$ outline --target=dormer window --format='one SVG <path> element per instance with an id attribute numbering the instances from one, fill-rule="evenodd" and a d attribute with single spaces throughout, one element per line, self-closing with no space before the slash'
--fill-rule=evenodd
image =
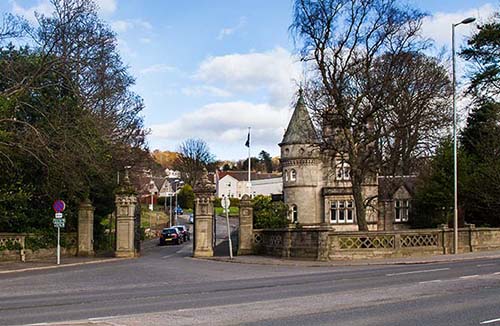
<path id="1" fill-rule="evenodd" d="M 295 169 L 292 169 L 290 172 L 290 181 L 296 181 L 297 175 L 297 173 Z"/>
<path id="2" fill-rule="evenodd" d="M 351 173 L 349 164 L 342 160 L 336 160 L 336 167 L 335 165 L 336 173 L 336 180 L 342 180 L 342 181 L 351 179 Z"/>

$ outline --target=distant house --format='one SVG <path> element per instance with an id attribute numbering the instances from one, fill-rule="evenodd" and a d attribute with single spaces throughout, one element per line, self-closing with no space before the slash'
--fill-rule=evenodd
<path id="1" fill-rule="evenodd" d="M 215 175 L 216 193 L 216 197 L 228 196 L 231 198 L 241 198 L 245 193 L 253 197 L 257 195 L 265 195 L 269 196 L 273 194 L 281 194 L 283 189 L 282 175 L 278 173 L 269 173 L 251 172 L 251 188 L 248 187 L 248 171 L 217 171 Z"/>

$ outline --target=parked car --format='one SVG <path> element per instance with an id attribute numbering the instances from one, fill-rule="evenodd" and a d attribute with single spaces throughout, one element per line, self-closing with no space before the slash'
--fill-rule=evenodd
<path id="1" fill-rule="evenodd" d="M 182 215 L 183 213 L 183 209 L 179 206 L 178 205 L 175 211 L 178 215 Z"/>
<path id="2" fill-rule="evenodd" d="M 159 241 L 159 245 L 164 245 L 168 243 L 173 243 L 177 244 L 177 245 L 182 243 L 184 238 L 178 228 L 172 227 L 171 228 L 167 228 L 163 229 L 160 235 Z"/>
<path id="3" fill-rule="evenodd" d="M 188 222 L 191 224 L 195 223 L 194 222 L 194 216 L 192 212 L 190 215 L 189 213 L 189 218 Z"/>
<path id="4" fill-rule="evenodd" d="M 177 228 L 181 235 L 184 241 L 189 241 L 190 239 L 190 233 L 188 228 L 184 225 L 176 225 L 172 227 L 175 228 Z"/>

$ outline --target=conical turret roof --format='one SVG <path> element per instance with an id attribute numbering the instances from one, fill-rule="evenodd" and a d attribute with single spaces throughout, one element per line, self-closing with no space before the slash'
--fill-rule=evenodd
<path id="1" fill-rule="evenodd" d="M 303 97 L 303 92 L 301 88 L 299 91 L 299 97 L 296 104 L 293 114 L 289 123 L 282 141 L 279 145 L 296 144 L 314 144 L 319 143 L 319 140 L 316 131 L 306 107 Z"/>

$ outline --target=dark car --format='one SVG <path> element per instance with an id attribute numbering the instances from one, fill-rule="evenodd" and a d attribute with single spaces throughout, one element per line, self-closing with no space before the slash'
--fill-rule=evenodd
<path id="1" fill-rule="evenodd" d="M 173 227 L 169 228 L 167 228 L 163 229 L 160 235 L 159 244 L 160 245 L 164 245 L 168 243 L 182 244 L 183 240 L 183 236 L 177 228 Z"/>
<path id="2" fill-rule="evenodd" d="M 176 225 L 172 227 L 175 228 L 177 228 L 181 235 L 182 235 L 183 241 L 188 241 L 190 240 L 190 236 L 189 229 L 184 225 Z"/>

